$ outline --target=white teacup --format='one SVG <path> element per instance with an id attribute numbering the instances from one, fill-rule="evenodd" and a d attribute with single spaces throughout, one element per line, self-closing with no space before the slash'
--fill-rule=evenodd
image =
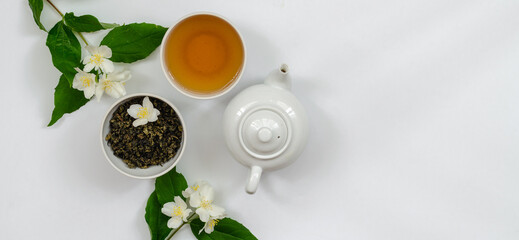
<path id="1" fill-rule="evenodd" d="M 246 63 L 246 51 L 242 36 L 233 24 L 220 15 L 208 12 L 196 12 L 181 18 L 168 30 L 163 38 L 160 50 L 161 63 L 163 72 L 172 86 L 185 95 L 197 99 L 210 99 L 218 97 L 230 91 L 239 81 L 244 71 Z M 208 86 L 214 86 L 214 90 Z"/>

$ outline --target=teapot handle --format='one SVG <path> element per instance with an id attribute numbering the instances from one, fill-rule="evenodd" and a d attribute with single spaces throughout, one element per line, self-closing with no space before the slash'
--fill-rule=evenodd
<path id="1" fill-rule="evenodd" d="M 248 182 L 246 186 L 246 192 L 250 194 L 254 194 L 256 191 L 258 187 L 259 182 L 262 172 L 262 168 L 258 166 L 252 166 L 251 169 Z"/>

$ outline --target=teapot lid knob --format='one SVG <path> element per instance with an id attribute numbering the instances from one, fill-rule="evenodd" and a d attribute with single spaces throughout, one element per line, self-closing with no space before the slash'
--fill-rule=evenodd
<path id="1" fill-rule="evenodd" d="M 268 143 L 271 139 L 272 141 L 272 129 L 268 127 L 262 127 L 258 132 L 258 138 L 261 142 L 266 143 Z"/>

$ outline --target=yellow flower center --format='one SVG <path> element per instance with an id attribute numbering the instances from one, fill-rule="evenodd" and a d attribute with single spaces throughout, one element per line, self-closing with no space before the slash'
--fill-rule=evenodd
<path id="1" fill-rule="evenodd" d="M 111 89 L 113 84 L 113 82 L 111 81 L 104 81 L 103 84 L 103 89 Z"/>
<path id="2" fill-rule="evenodd" d="M 203 200 L 202 200 L 200 204 L 201 207 L 207 209 L 212 209 L 211 203 L 212 203 L 211 201 Z"/>
<path id="3" fill-rule="evenodd" d="M 90 87 L 91 83 L 91 79 L 85 76 L 81 77 L 80 79 L 82 83 L 83 87 Z"/>
<path id="4" fill-rule="evenodd" d="M 192 189 L 195 191 L 197 191 L 199 187 L 199 185 L 194 185 L 196 186 L 192 186 Z"/>
<path id="5" fill-rule="evenodd" d="M 100 65 L 104 60 L 101 55 L 97 54 L 94 54 L 90 59 L 91 63 L 94 63 L 96 65 Z"/>
<path id="6" fill-rule="evenodd" d="M 175 206 L 173 209 L 173 216 L 171 217 L 178 216 L 183 216 L 183 212 L 181 208 L 179 206 Z"/>
<path id="7" fill-rule="evenodd" d="M 147 118 L 149 114 L 148 109 L 144 107 L 140 107 L 137 113 L 137 116 L 140 118 Z"/>
<path id="8" fill-rule="evenodd" d="M 220 220 L 218 219 L 213 219 L 208 222 L 208 226 L 211 228 L 213 228 L 217 225 Z"/>

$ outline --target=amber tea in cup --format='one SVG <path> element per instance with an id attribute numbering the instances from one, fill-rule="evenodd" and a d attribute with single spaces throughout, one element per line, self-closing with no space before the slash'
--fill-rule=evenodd
<path id="1" fill-rule="evenodd" d="M 205 99 L 219 96 L 230 90 L 237 82 L 242 74 L 245 63 L 245 48 L 240 35 L 236 29 L 227 21 L 221 17 L 211 13 L 201 13 L 187 16 L 178 22 L 175 26 L 168 30 L 163 40 L 161 50 L 163 71 L 175 88 L 187 95 L 192 97 Z"/>

